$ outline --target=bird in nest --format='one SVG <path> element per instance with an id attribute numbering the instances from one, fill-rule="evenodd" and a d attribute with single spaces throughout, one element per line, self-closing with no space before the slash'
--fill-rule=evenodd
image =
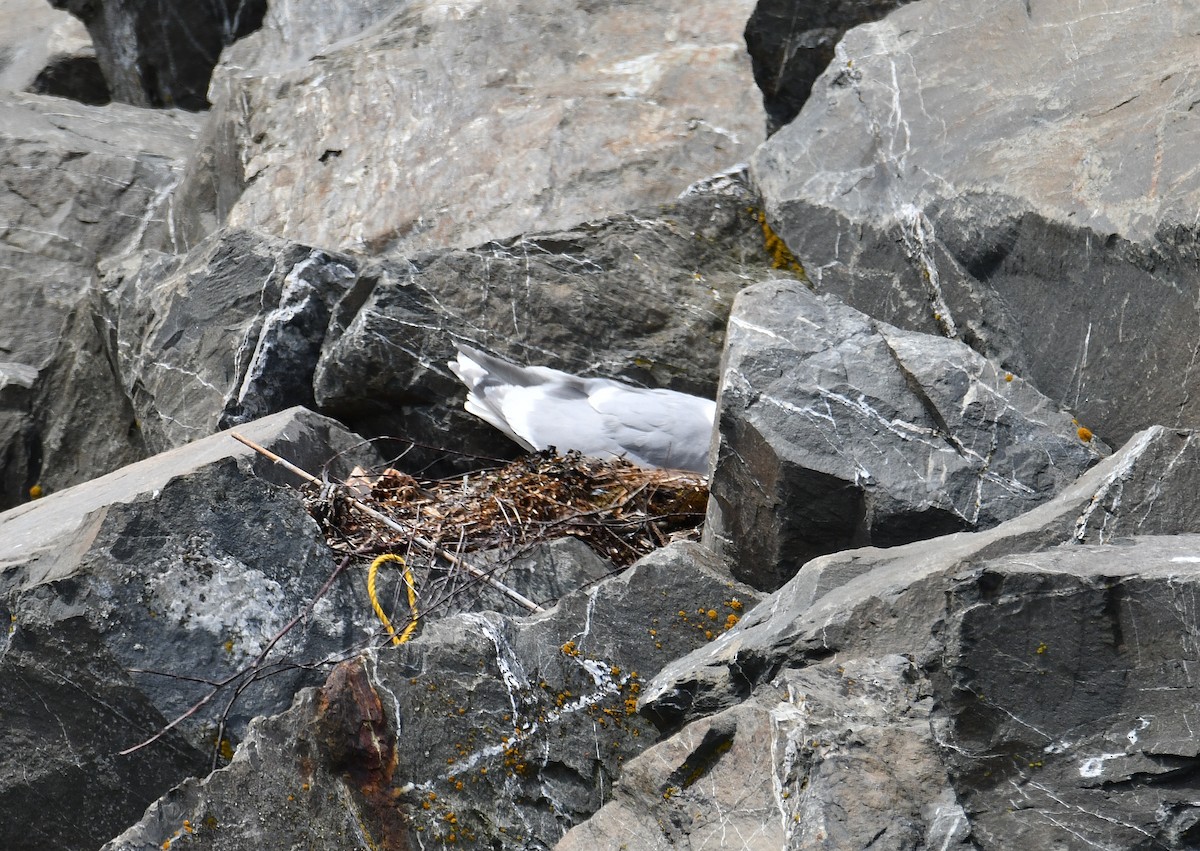
<path id="1" fill-rule="evenodd" d="M 714 401 L 666 389 L 645 389 L 610 379 L 581 377 L 543 366 L 522 366 L 456 342 L 457 358 L 448 365 L 469 390 L 464 409 L 498 429 L 530 452 L 552 448 L 562 451 L 576 450 L 587 456 L 602 458 L 621 457 L 640 466 L 684 470 L 707 474 L 709 446 L 715 414 Z"/>

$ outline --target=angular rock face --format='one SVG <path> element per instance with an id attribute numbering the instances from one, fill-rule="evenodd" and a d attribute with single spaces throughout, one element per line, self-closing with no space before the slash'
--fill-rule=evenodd
<path id="1" fill-rule="evenodd" d="M 0 36 L 0 90 L 21 91 L 58 96 L 96 105 L 107 103 L 110 99 L 107 87 L 97 61 L 90 37 L 81 22 L 65 12 L 54 9 L 43 0 L 0 0 L 0 17 L 6 24 Z"/>
<path id="2" fill-rule="evenodd" d="M 1035 552 L 1068 544 L 1108 544 L 1125 537 L 1200 533 L 1200 517 L 1191 507 L 1200 484 L 1200 441 L 1195 433 L 1155 428 L 1142 433 L 1044 505 L 986 531 L 958 534 L 886 549 L 860 548 L 815 559 L 757 609 L 747 614 L 733 631 L 689 659 L 672 662 L 647 690 L 647 707 L 666 727 L 737 704 L 751 689 L 770 680 L 783 666 L 823 661 L 835 653 L 848 658 L 881 650 L 926 658 L 942 617 L 949 579 L 965 565 L 1011 554 Z"/>
<path id="3" fill-rule="evenodd" d="M 978 566 L 960 579 L 949 596 L 945 653 L 936 682 L 945 759 L 980 848 L 1013 848 L 1028 842 L 1069 847 L 1195 847 L 1200 841 L 1200 813 L 1195 776 L 1200 757 L 1193 726 L 1195 688 L 1189 675 L 1200 627 L 1194 607 L 1199 579 L 1200 535 L 1141 539 L 1104 547 L 1088 546 L 1001 559 Z"/>
<path id="4" fill-rule="evenodd" d="M 289 69 L 291 50 L 281 50 L 283 61 L 258 53 L 259 67 L 217 78 L 213 124 L 178 208 L 177 230 L 193 243 L 219 224 L 263 230 L 328 249 L 379 251 L 468 246 L 525 232 L 572 226 L 583 220 L 669 200 L 698 178 L 743 160 L 764 135 L 761 118 L 741 34 L 751 3 L 564 3 L 533 0 L 503 7 L 475 2 L 450 7 L 423 0 L 407 5 L 354 41 L 328 45 L 301 67 Z"/>
<path id="5" fill-rule="evenodd" d="M 931 720 L 929 690 L 910 661 L 898 655 L 881 658 L 821 664 L 787 672 L 743 703 L 693 723 L 627 764 L 611 800 L 590 820 L 572 829 L 556 847 L 560 851 L 621 847 L 632 834 L 631 849 L 731 847 L 728 837 L 737 836 L 737 847 L 765 851 L 782 848 L 970 848 L 970 827 L 942 766 Z"/>
<path id="6" fill-rule="evenodd" d="M 1198 416 L 1194 350 L 1198 332 L 1195 209 L 1200 198 L 1200 181 L 1192 165 L 1196 123 L 1191 83 L 1200 10 L 1183 0 L 1151 6 L 1125 0 L 1107 7 L 1104 16 L 1063 4 L 998 4 L 973 0 L 935 0 L 907 5 L 880 22 L 849 31 L 798 118 L 757 151 L 752 164 L 772 221 L 820 289 L 837 294 L 874 317 L 911 329 L 956 336 L 1034 383 L 1055 401 L 1071 408 L 1102 437 L 1119 443 L 1150 423 L 1189 424 Z"/>
<path id="7" fill-rule="evenodd" d="M 0 762 L 0 842 L 7 849 L 94 848 L 135 818 L 165 790 L 206 767 L 207 759 L 177 732 L 169 732 L 151 746 L 128 755 L 118 753 L 159 732 L 167 721 L 136 685 L 83 616 L 50 620 L 20 617 L 0 602 L 0 615 L 6 625 L 0 644 L 0 702 L 4 747 Z"/>
<path id="8" fill-rule="evenodd" d="M 951 532 L 986 528 L 1025 512 L 1071 483 L 1108 450 L 1024 380 L 1003 371 L 961 342 L 905 331 L 880 323 L 830 297 L 816 296 L 799 281 L 756 284 L 740 292 L 729 323 L 719 408 L 720 436 L 704 541 L 727 557 L 739 579 L 761 588 L 775 589 L 814 556 L 861 545 L 891 546 Z"/>
<path id="9" fill-rule="evenodd" d="M 1049 841 L 1062 848 L 1194 847 L 1198 811 L 1191 768 L 1197 755 L 1186 720 L 1192 690 L 1185 680 L 1195 625 L 1189 603 L 1200 546 L 1195 513 L 1175 513 L 1176 503 L 1195 503 L 1197 436 L 1156 428 L 1143 433 L 1048 504 L 992 529 L 882 550 L 867 548 L 818 559 L 715 642 L 667 666 L 646 688 L 643 709 L 673 736 L 630 768 L 605 811 L 567 836 L 566 848 L 611 835 L 625 813 L 675 814 L 676 820 L 729 811 L 736 798 L 734 778 L 745 776 L 771 799 L 789 847 L 821 847 L 833 837 L 838 847 L 959 847 L 1007 849 Z M 729 760 L 710 761 L 698 789 L 681 789 L 679 804 L 664 804 L 662 791 L 687 758 L 654 756 L 697 751 L 697 733 L 755 713 L 770 713 L 771 727 L 752 754 L 734 740 Z M 651 831 L 642 848 L 678 847 L 663 831 Z M 1137 532 L 1168 536 L 1113 540 Z"/>
<path id="10" fill-rule="evenodd" d="M 313 405 L 312 377 L 325 330 L 336 304 L 355 281 L 356 265 L 351 259 L 285 241 L 247 232 L 224 231 L 182 258 L 148 251 L 106 275 L 106 319 L 115 330 L 119 373 L 141 422 L 141 431 L 152 450 L 164 450 L 226 427 L 298 405 Z"/>
<path id="11" fill-rule="evenodd" d="M 56 626 L 73 619 L 82 620 L 121 665 L 134 672 L 139 694 L 170 720 L 180 716 L 224 678 L 241 679 L 256 658 L 263 656 L 241 697 L 226 707 L 213 704 L 191 715 L 181 727 L 195 748 L 211 748 L 216 734 L 238 738 L 251 716 L 285 707 L 298 686 L 314 678 L 303 666 L 350 646 L 359 638 L 362 589 L 345 581 L 316 603 L 317 592 L 335 570 L 333 557 L 297 496 L 250 475 L 230 459 L 272 476 L 269 463 L 223 433 L 0 515 L 0 596 L 17 629 L 28 623 Z M 249 439 L 279 447 L 301 464 L 319 469 L 339 445 L 346 454 L 339 463 L 343 475 L 354 457 L 372 459 L 355 440 L 330 421 L 296 409 L 245 427 Z M 319 614 L 275 637 L 307 605 L 319 605 Z"/>
<path id="12" fill-rule="evenodd" d="M 182 160 L 196 138 L 197 119 L 178 113 L 149 114 L 126 106 L 90 107 L 57 98 L 0 92 L 0 264 L 6 271 L 0 294 L 0 350 L 2 359 L 39 370 L 21 415 L 27 423 L 19 440 L 7 439 L 0 453 L 11 459 L 8 469 L 15 470 L 0 498 L 0 508 L 24 501 L 29 486 L 40 481 L 44 489 L 63 487 L 103 473 L 144 455 L 128 401 L 113 370 L 107 332 L 98 320 L 96 293 L 92 292 L 99 260 L 170 240 L 162 226 L 167 197 L 179 179 Z"/>

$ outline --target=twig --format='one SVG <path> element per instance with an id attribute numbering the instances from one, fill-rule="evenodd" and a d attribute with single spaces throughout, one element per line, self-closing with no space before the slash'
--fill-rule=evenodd
<path id="1" fill-rule="evenodd" d="M 472 575 L 486 582 L 532 612 L 541 612 L 545 610 L 536 603 L 483 571 L 419 535 L 411 528 L 406 528 L 389 517 L 354 498 L 347 495 L 347 501 L 359 511 L 402 534 L 410 536 L 413 541 L 423 548 L 463 569 Z M 235 432 L 230 432 L 230 436 L 252 449 L 311 483 L 322 485 L 321 480 L 267 449 Z"/>

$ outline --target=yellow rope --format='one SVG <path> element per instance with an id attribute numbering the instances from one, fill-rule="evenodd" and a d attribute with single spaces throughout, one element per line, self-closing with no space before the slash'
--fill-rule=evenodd
<path id="1" fill-rule="evenodd" d="M 400 555 L 393 554 L 385 554 L 376 558 L 368 569 L 367 590 L 375 613 L 386 629 L 394 645 L 399 645 L 408 641 L 415 631 L 418 624 L 417 594 L 411 569 Z M 398 562 L 403 568 L 403 577 L 407 588 L 411 617 L 410 622 L 398 636 L 378 599 L 376 588 L 376 581 L 379 568 L 387 562 Z"/>

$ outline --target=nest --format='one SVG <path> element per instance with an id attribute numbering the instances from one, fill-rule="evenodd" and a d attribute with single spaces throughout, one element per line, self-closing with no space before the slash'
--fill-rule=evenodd
<path id="1" fill-rule="evenodd" d="M 467 590 L 473 581 L 454 569 L 456 563 L 484 550 L 489 556 L 479 564 L 492 573 L 502 574 L 505 562 L 539 544 L 566 537 L 577 538 L 619 569 L 674 540 L 698 537 L 708 497 L 706 478 L 691 472 L 642 468 L 621 460 L 600 460 L 573 453 L 562 455 L 544 451 L 498 467 L 439 480 L 423 481 L 390 468 L 374 479 L 360 474 L 349 479 L 343 496 L 309 493 L 310 511 L 322 524 L 332 549 L 359 557 L 399 551 L 417 571 L 425 606 Z M 390 523 L 350 506 L 347 495 L 389 519 Z M 476 585 L 481 572 L 473 570 Z"/>

